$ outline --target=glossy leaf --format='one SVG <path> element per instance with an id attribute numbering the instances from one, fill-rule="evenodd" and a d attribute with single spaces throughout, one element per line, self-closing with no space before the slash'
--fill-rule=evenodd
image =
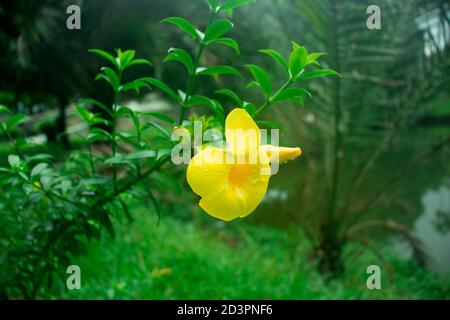
<path id="1" fill-rule="evenodd" d="M 274 97 L 273 101 L 274 103 L 286 100 L 293 99 L 306 96 L 312 97 L 311 93 L 305 89 L 301 88 L 287 88 Z"/>
<path id="2" fill-rule="evenodd" d="M 92 49 L 88 50 L 88 51 L 95 54 L 108 61 L 116 67 L 118 67 L 118 63 L 117 62 L 113 56 L 107 52 L 99 49 Z"/>
<path id="3" fill-rule="evenodd" d="M 213 75 L 211 76 L 223 74 L 233 75 L 241 77 L 241 75 L 235 68 L 228 66 L 211 66 L 213 67 L 203 68 L 198 68 L 197 70 L 197 74 L 200 75 Z"/>
<path id="4" fill-rule="evenodd" d="M 164 62 L 172 61 L 176 61 L 182 63 L 186 68 L 190 74 L 193 74 L 195 71 L 194 63 L 192 58 L 189 53 L 182 49 L 172 48 L 170 50 L 169 48 L 169 53 L 164 60 Z"/>
<path id="5" fill-rule="evenodd" d="M 270 78 L 268 74 L 265 70 L 258 66 L 254 65 L 247 65 L 247 66 L 255 79 L 256 83 L 263 91 L 266 95 L 270 96 L 272 93 L 272 84 Z"/>
<path id="6" fill-rule="evenodd" d="M 152 64 L 149 60 L 140 58 L 141 59 L 135 59 L 129 63 L 128 67 L 130 67 L 136 65 L 147 65 L 152 66 Z"/>
<path id="7" fill-rule="evenodd" d="M 9 113 L 12 111 L 4 105 L 0 105 L 0 113 Z"/>
<path id="8" fill-rule="evenodd" d="M 308 55 L 308 54 L 307 50 L 303 47 L 297 47 L 291 54 L 289 60 L 289 68 L 292 78 L 296 78 L 303 69 L 305 68 Z"/>
<path id="9" fill-rule="evenodd" d="M 238 106 L 242 106 L 243 104 L 243 102 L 236 93 L 229 89 L 219 89 L 221 90 L 217 90 L 216 93 L 219 94 L 225 95 L 231 98 Z"/>
<path id="10" fill-rule="evenodd" d="M 160 113 L 156 112 L 140 112 L 139 114 L 150 116 L 151 116 L 158 119 L 168 123 L 171 124 L 175 124 L 175 121 L 171 118 L 170 117 Z"/>
<path id="11" fill-rule="evenodd" d="M 10 165 L 10 166 L 14 168 L 15 167 L 19 167 L 21 162 L 21 161 L 19 157 L 20 156 L 14 155 L 9 155 L 8 158 L 8 162 Z"/>
<path id="12" fill-rule="evenodd" d="M 223 35 L 233 28 L 233 23 L 226 19 L 219 19 L 210 24 L 207 29 L 205 33 L 204 42 L 209 43 L 212 41 L 222 37 Z"/>
<path id="13" fill-rule="evenodd" d="M 31 177 L 36 177 L 42 174 L 42 173 L 48 166 L 48 164 L 46 163 L 40 163 L 34 167 L 31 172 Z"/>
<path id="14" fill-rule="evenodd" d="M 173 24 L 177 26 L 184 32 L 191 36 L 193 39 L 197 40 L 201 40 L 201 39 L 197 30 L 189 21 L 183 18 L 179 17 L 171 17 L 163 20 L 161 21 Z"/>
<path id="15" fill-rule="evenodd" d="M 114 91 L 117 91 L 119 87 L 120 82 L 118 76 L 114 70 L 108 67 L 103 67 L 101 73 L 97 75 L 96 80 L 102 79 L 106 81 L 110 84 Z"/>
<path id="16" fill-rule="evenodd" d="M 225 1 L 225 2 L 220 8 L 221 11 L 232 10 L 238 7 L 254 1 L 255 0 L 227 0 L 229 1 Z"/>
<path id="17" fill-rule="evenodd" d="M 107 106 L 100 102 L 94 99 L 87 98 L 85 99 L 80 99 L 79 104 L 82 105 L 92 105 L 96 106 L 100 108 L 104 111 L 110 115 L 112 115 L 113 114 L 110 108 L 107 107 Z"/>
<path id="18" fill-rule="evenodd" d="M 119 91 L 125 91 L 134 90 L 138 93 L 139 93 L 141 88 L 146 88 L 150 90 L 151 88 L 149 84 L 143 79 L 137 79 L 133 81 L 123 85 L 119 87 Z"/>
<path id="19" fill-rule="evenodd" d="M 153 150 L 141 150 L 130 153 L 126 157 L 126 159 L 131 160 L 141 159 L 148 158 L 152 158 L 157 156 L 157 152 Z"/>
<path id="20" fill-rule="evenodd" d="M 305 80 L 310 79 L 327 76 L 341 76 L 339 73 L 333 70 L 329 69 L 322 69 L 318 70 L 314 70 L 303 74 L 298 77 L 297 80 Z"/>
<path id="21" fill-rule="evenodd" d="M 177 100 L 178 100 L 178 96 L 171 88 L 161 81 L 160 80 L 148 77 L 145 77 L 144 80 L 151 85 L 155 86 L 173 98 Z"/>
<path id="22" fill-rule="evenodd" d="M 123 52 L 120 51 L 118 56 L 119 58 L 120 63 L 119 67 L 123 70 L 127 68 L 135 57 L 135 50 L 125 50 L 127 51 Z"/>
<path id="23" fill-rule="evenodd" d="M 240 50 L 239 45 L 236 40 L 235 40 L 231 38 L 218 38 L 220 39 L 213 40 L 209 43 L 212 44 L 218 44 L 230 47 L 231 48 L 238 54 L 240 54 Z"/>
<path id="24" fill-rule="evenodd" d="M 259 52 L 263 53 L 271 57 L 277 62 L 287 71 L 289 71 L 289 67 L 287 62 L 286 61 L 281 55 L 281 54 L 276 51 L 272 49 L 261 49 L 263 50 L 259 50 Z"/>
<path id="25" fill-rule="evenodd" d="M 252 103 L 250 103 L 244 102 L 243 107 L 250 115 L 251 116 L 252 116 L 256 113 L 257 109 L 256 105 Z"/>
<path id="26" fill-rule="evenodd" d="M 6 122 L 6 128 L 7 130 L 11 130 L 13 129 L 22 123 L 28 120 L 28 118 L 26 115 L 19 113 L 18 113 L 9 117 L 7 121 Z"/>

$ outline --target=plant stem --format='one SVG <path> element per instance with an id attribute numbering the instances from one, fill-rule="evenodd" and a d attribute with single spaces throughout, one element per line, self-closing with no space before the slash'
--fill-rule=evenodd
<path id="1" fill-rule="evenodd" d="M 184 119 L 185 114 L 186 110 L 186 104 L 187 104 L 192 93 L 193 88 L 195 81 L 196 75 L 196 71 L 199 65 L 201 57 L 202 57 L 205 49 L 207 45 L 202 41 L 198 52 L 194 62 L 194 71 L 189 76 L 185 97 L 181 104 L 181 107 L 179 121 L 179 125 L 181 125 Z M 210 25 L 215 15 L 215 13 L 211 11 L 209 17 L 207 27 Z"/>
<path id="2" fill-rule="evenodd" d="M 281 88 L 274 94 L 271 96 L 267 97 L 267 98 L 263 105 L 255 112 L 254 116 L 255 118 L 268 107 L 272 105 L 274 100 L 276 99 L 279 94 L 291 85 L 294 81 L 294 79 L 289 79 L 289 80 L 285 82 Z"/>

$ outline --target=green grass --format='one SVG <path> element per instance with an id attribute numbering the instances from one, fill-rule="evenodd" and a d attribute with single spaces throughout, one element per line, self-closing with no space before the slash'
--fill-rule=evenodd
<path id="1" fill-rule="evenodd" d="M 65 278 L 41 297 L 45 298 L 84 299 L 411 299 L 450 298 L 450 288 L 448 279 L 443 279 L 431 272 L 417 266 L 412 262 L 388 258 L 395 271 L 392 283 L 383 274 L 382 289 L 371 291 L 366 288 L 366 267 L 377 260 L 368 253 L 350 262 L 347 273 L 342 279 L 327 283 L 317 272 L 308 257 L 309 248 L 305 239 L 294 243 L 284 232 L 263 227 L 251 226 L 242 221 L 227 224 L 217 223 L 212 220 L 206 222 L 183 222 L 166 216 L 158 227 L 154 217 L 142 210 L 133 224 L 120 226 L 115 241 L 105 235 L 102 240 L 90 244 L 87 256 L 74 259 L 73 263 L 81 267 L 82 289 L 70 291 L 65 288 Z"/>

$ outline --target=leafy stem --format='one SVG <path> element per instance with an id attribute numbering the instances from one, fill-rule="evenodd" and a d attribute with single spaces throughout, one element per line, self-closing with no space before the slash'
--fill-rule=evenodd
<path id="1" fill-rule="evenodd" d="M 282 92 L 290 86 L 294 81 L 294 80 L 295 79 L 291 78 L 287 81 L 286 81 L 280 89 L 272 95 L 271 96 L 267 96 L 267 98 L 262 106 L 254 113 L 254 117 L 256 118 L 259 114 L 265 110 L 265 109 L 274 104 L 274 102 L 280 93 Z"/>
<path id="2" fill-rule="evenodd" d="M 193 72 L 190 73 L 187 85 L 186 93 L 184 98 L 181 104 L 181 107 L 179 121 L 179 125 L 181 125 L 184 119 L 186 110 L 186 106 L 192 93 L 193 87 L 195 82 L 196 74 L 197 76 L 196 71 L 198 69 L 200 61 L 207 46 L 207 43 L 206 43 L 202 40 L 196 57 L 194 61 L 194 67 Z M 208 21 L 207 27 L 211 24 L 214 18 L 216 13 L 212 10 L 211 9 Z"/>

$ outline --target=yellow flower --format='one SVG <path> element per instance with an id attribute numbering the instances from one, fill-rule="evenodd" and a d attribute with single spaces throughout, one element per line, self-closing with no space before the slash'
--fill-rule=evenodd
<path id="1" fill-rule="evenodd" d="M 222 220 L 229 221 L 239 217 L 245 217 L 254 211 L 263 199 L 266 193 L 270 177 L 270 162 L 282 162 L 293 159 L 301 155 L 301 148 L 294 148 L 278 147 L 270 145 L 260 145 L 260 130 L 249 114 L 243 109 L 234 109 L 228 116 L 226 120 L 225 133 L 228 149 L 213 147 L 206 147 L 191 159 L 187 171 L 187 181 L 193 191 L 201 197 L 199 204 L 202 209 L 212 216 Z"/>

